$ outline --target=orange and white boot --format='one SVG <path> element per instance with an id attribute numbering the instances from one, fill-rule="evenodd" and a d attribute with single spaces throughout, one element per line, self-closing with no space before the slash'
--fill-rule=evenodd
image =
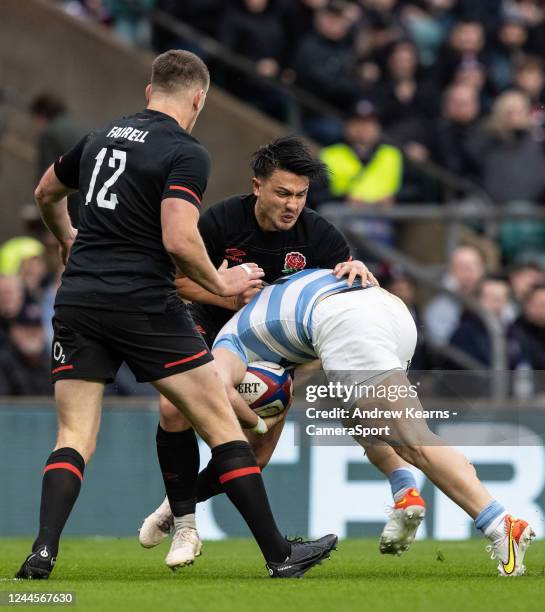
<path id="1" fill-rule="evenodd" d="M 424 500 L 417 489 L 412 488 L 407 490 L 403 496 L 395 504 L 389 511 L 388 519 L 385 525 L 380 538 L 379 549 L 382 554 L 400 555 L 407 550 L 414 541 L 418 528 L 425 517 L 426 509 L 426 505 Z"/>
<path id="2" fill-rule="evenodd" d="M 490 554 L 491 559 L 498 559 L 498 574 L 505 577 L 520 576 L 525 575 L 525 567 L 523 563 L 525 554 L 535 535 L 533 530 L 525 520 L 513 518 L 510 514 L 506 514 L 497 527 L 486 535 L 492 542 L 485 548 Z"/>

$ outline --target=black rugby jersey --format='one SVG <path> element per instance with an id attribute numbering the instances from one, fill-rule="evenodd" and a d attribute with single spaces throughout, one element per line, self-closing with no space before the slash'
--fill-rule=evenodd
<path id="1" fill-rule="evenodd" d="M 130 311 L 163 312 L 170 300 L 176 299 L 174 285 L 175 265 L 163 247 L 161 223 L 161 201 L 168 197 L 180 198 L 199 206 L 207 183 L 210 167 L 210 159 L 206 149 L 171 117 L 160 112 L 147 109 L 134 115 L 113 121 L 107 126 L 87 136 L 54 164 L 55 174 L 64 185 L 79 190 L 82 198 L 77 239 L 73 245 L 56 300 L 56 305 L 73 305 Z"/>
<path id="2" fill-rule="evenodd" d="M 335 227 L 314 211 L 304 207 L 296 223 L 290 230 L 266 232 L 259 227 L 254 210 L 257 196 L 251 194 L 233 196 L 216 204 L 203 213 L 199 221 L 199 228 L 212 262 L 218 268 L 225 258 L 230 266 L 253 262 L 262 267 L 265 273 L 264 282 L 271 283 L 282 276 L 307 268 L 332 268 L 337 264 L 350 258 L 350 249 L 344 237 Z M 233 311 L 212 305 L 204 304 L 193 304 L 192 310 L 201 322 L 209 322 L 209 327 L 216 332 L 232 317 Z"/>

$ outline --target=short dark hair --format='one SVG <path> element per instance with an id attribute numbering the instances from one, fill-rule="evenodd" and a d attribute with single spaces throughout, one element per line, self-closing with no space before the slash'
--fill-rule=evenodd
<path id="1" fill-rule="evenodd" d="M 198 84 L 207 90 L 210 80 L 209 72 L 206 65 L 198 56 L 191 52 L 184 50 L 169 50 L 156 57 L 152 64 L 151 85 L 168 93 L 180 88 L 187 88 Z"/>
<path id="2" fill-rule="evenodd" d="M 542 273 L 545 272 L 544 268 L 538 261 L 532 260 L 525 261 L 518 261 L 511 265 L 508 269 L 508 275 L 510 276 L 524 270 L 530 269 L 534 271 Z"/>
<path id="3" fill-rule="evenodd" d="M 252 156 L 251 167 L 255 177 L 265 179 L 270 177 L 276 169 L 290 172 L 298 176 L 308 177 L 311 181 L 322 182 L 326 179 L 328 173 L 326 165 L 314 156 L 302 139 L 294 136 L 289 136 L 276 139 L 270 143 L 259 148 Z"/>
<path id="4" fill-rule="evenodd" d="M 42 93 L 33 99 L 30 106 L 30 111 L 32 115 L 43 117 L 49 120 L 52 120 L 61 115 L 66 113 L 67 109 L 64 102 L 53 94 L 47 93 Z"/>
<path id="5" fill-rule="evenodd" d="M 508 280 L 504 274 L 500 273 L 486 273 L 478 284 L 477 295 L 481 295 L 485 285 L 489 283 L 501 283 L 506 285 L 510 292 L 510 288 Z"/>

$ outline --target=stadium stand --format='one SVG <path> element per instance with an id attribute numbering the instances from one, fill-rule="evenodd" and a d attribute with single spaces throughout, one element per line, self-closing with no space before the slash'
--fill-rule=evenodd
<path id="1" fill-rule="evenodd" d="M 401 291 L 418 317 L 427 359 L 415 360 L 429 367 L 450 363 L 462 368 L 477 363 L 493 369 L 515 365 L 506 352 L 524 353 L 524 341 L 510 327 L 524 327 L 525 297 L 512 281 L 526 265 L 538 283 L 544 276 L 545 218 L 542 205 L 545 194 L 545 116 L 542 103 L 545 98 L 545 12 L 530 0 L 477 3 L 461 0 L 249 0 L 176 2 L 169 0 L 35 0 L 33 14 L 7 1 L 12 27 L 24 22 L 29 41 L 27 59 L 38 56 L 40 43 L 46 45 L 52 58 L 61 51 L 54 41 L 70 22 L 74 33 L 74 66 L 60 75 L 57 84 L 76 123 L 97 124 L 129 101 L 138 109 L 150 51 L 184 47 L 200 53 L 211 66 L 214 86 L 206 118 L 198 134 L 213 152 L 214 170 L 207 203 L 244 188 L 246 181 L 245 158 L 259 144 L 284 131 L 303 132 L 321 148 L 321 156 L 333 172 L 327 189 L 314 189 L 309 200 L 340 227 L 389 284 L 397 278 L 407 280 Z M 12 63 L 0 80 L 4 121 L 2 181 L 6 181 L 5 196 L 15 210 L 30 200 L 36 169 L 31 168 L 37 146 L 44 153 L 43 143 L 25 129 L 30 101 L 51 88 L 55 68 L 46 66 L 30 88 Z M 30 301 L 24 266 L 41 271 L 33 298 L 45 311 L 58 273 L 48 262 L 46 237 L 25 233 L 46 242 L 45 254 L 36 254 L 18 270 Z M 482 277 L 489 272 L 509 274 L 509 316 L 487 307 Z M 452 272 L 459 252 L 477 249 L 482 255 L 482 269 L 468 288 Z M 473 318 L 490 343 L 490 360 L 485 364 L 462 339 Z M 107 99 L 97 104 L 105 64 L 122 77 Z M 22 222 L 15 214 L 1 231 L 4 240 L 22 234 Z M 431 320 L 445 325 L 444 308 L 456 313 L 451 326 L 438 337 Z M 30 41 L 40 19 L 49 19 L 45 42 Z M 426 315 L 435 308 L 443 308 L 441 317 Z M 251 122 L 252 129 L 240 130 L 241 121 Z M 85 79 L 75 66 L 87 65 Z M 73 128 L 61 125 L 63 138 Z M 9 48 L 9 33 L 2 44 Z"/>

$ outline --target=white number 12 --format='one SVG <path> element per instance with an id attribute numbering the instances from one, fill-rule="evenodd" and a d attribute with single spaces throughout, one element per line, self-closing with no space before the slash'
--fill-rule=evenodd
<path id="1" fill-rule="evenodd" d="M 97 195 L 97 206 L 114 210 L 118 202 L 117 194 L 111 193 L 108 199 L 108 191 L 114 184 L 125 169 L 126 165 L 126 152 L 121 150 L 112 149 L 112 154 L 108 161 L 108 166 L 115 169 L 118 161 L 118 167 L 110 178 L 106 180 Z M 92 175 L 85 203 L 87 205 L 91 202 L 97 177 L 99 173 L 108 149 L 104 146 L 96 156 L 96 163 Z"/>

